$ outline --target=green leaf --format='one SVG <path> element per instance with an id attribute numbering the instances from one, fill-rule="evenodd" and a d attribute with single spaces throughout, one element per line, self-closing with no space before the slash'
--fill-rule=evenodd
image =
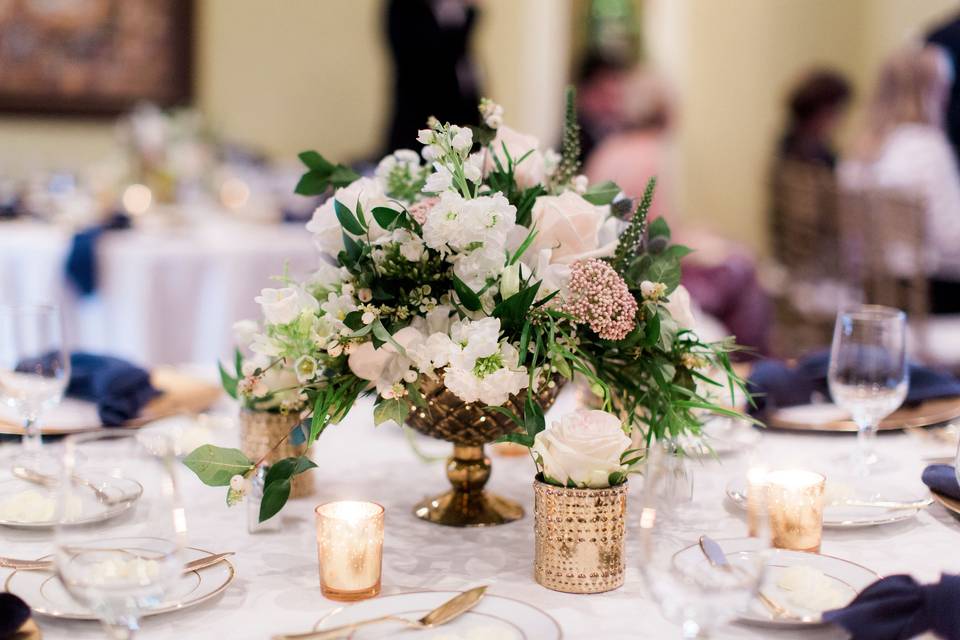
<path id="1" fill-rule="evenodd" d="M 354 240 L 348 233 L 342 231 L 343 240 L 345 249 L 342 253 L 346 255 L 348 262 L 347 266 L 357 263 L 362 254 L 362 246 Z"/>
<path id="2" fill-rule="evenodd" d="M 649 238 L 664 237 L 669 240 L 671 236 L 671 232 L 668 224 L 664 218 L 661 217 L 654 220 L 649 224 L 648 233 Z"/>
<path id="3" fill-rule="evenodd" d="M 583 198 L 592 204 L 597 205 L 606 205 L 611 203 L 621 191 L 620 187 L 612 181 L 606 181 L 597 184 L 591 185 L 583 195 Z"/>
<path id="4" fill-rule="evenodd" d="M 237 396 L 238 379 L 231 376 L 223 367 L 222 363 L 218 362 L 218 366 L 222 385 L 226 393 L 232 398 L 237 399 L 238 395 Z"/>
<path id="5" fill-rule="evenodd" d="M 466 309 L 470 311 L 478 311 L 481 307 L 481 302 L 479 296 L 454 274 L 452 280 L 453 286 L 461 302 Z"/>
<path id="6" fill-rule="evenodd" d="M 545 428 L 545 418 L 541 407 L 533 398 L 533 394 L 528 389 L 524 410 L 524 427 L 529 437 L 533 438 Z"/>
<path id="7" fill-rule="evenodd" d="M 519 444 L 528 448 L 534 447 L 534 439 L 524 433 L 512 432 L 503 435 L 496 440 L 496 442 L 505 442 Z"/>
<path id="8" fill-rule="evenodd" d="M 337 188 L 348 186 L 360 178 L 360 175 L 344 165 L 338 164 L 330 175 L 329 180 L 330 184 Z"/>
<path id="9" fill-rule="evenodd" d="M 608 482 L 611 487 L 621 484 L 626 481 L 627 477 L 625 473 L 620 471 L 616 471 L 609 474 L 608 478 Z"/>
<path id="10" fill-rule="evenodd" d="M 379 318 L 372 323 L 372 331 L 375 337 L 382 341 L 382 342 L 391 344 L 397 351 L 400 355 L 406 355 L 405 348 L 396 341 L 391 334 L 383 325 Z"/>
<path id="11" fill-rule="evenodd" d="M 521 327 L 524 323 L 528 312 L 538 292 L 541 282 L 537 283 L 520 291 L 499 303 L 494 309 L 491 315 L 500 319 L 505 331 Z"/>
<path id="12" fill-rule="evenodd" d="M 649 347 L 655 346 L 658 342 L 660 337 L 661 324 L 660 319 L 660 314 L 656 312 L 646 323 L 644 340 L 644 344 Z"/>
<path id="13" fill-rule="evenodd" d="M 253 468 L 253 464 L 241 450 L 233 448 L 225 448 L 207 444 L 199 447 L 190 453 L 183 461 L 184 465 L 191 469 L 203 483 L 209 486 L 228 486 L 232 477 L 236 475 L 244 475 Z"/>
<path id="14" fill-rule="evenodd" d="M 243 359 L 243 355 L 240 350 L 236 347 L 234 355 L 234 364 L 236 376 L 238 379 L 243 377 L 242 369 Z"/>
<path id="15" fill-rule="evenodd" d="M 681 279 L 681 270 L 679 260 L 672 256 L 665 254 L 661 254 L 653 259 L 643 279 L 655 282 L 663 282 L 666 286 L 666 293 L 668 294 L 675 290 L 680 283 Z"/>
<path id="16" fill-rule="evenodd" d="M 259 522 L 263 522 L 269 519 L 278 513 L 283 507 L 288 500 L 291 488 L 291 482 L 289 477 L 267 484 L 265 481 L 264 491 L 260 507 L 259 518 Z"/>
<path id="17" fill-rule="evenodd" d="M 391 420 L 402 426 L 405 422 L 410 412 L 410 407 L 408 403 L 403 400 L 396 398 L 382 400 L 374 409 L 374 422 L 376 426 Z"/>
<path id="18" fill-rule="evenodd" d="M 312 150 L 308 150 L 300 153 L 298 156 L 302 163 L 312 170 L 318 171 L 328 175 L 335 169 L 334 165 L 325 159 L 322 155 L 317 152 Z"/>
<path id="19" fill-rule="evenodd" d="M 359 310 L 355 310 L 346 314 L 343 321 L 346 326 L 353 331 L 357 331 L 365 326 L 362 320 L 363 312 Z"/>
<path id="20" fill-rule="evenodd" d="M 401 212 L 388 207 L 375 207 L 372 211 L 372 215 L 380 227 L 386 230 L 390 229 L 394 223 L 401 214 Z"/>
<path id="21" fill-rule="evenodd" d="M 326 191 L 329 185 L 329 181 L 327 175 L 315 170 L 310 170 L 302 175 L 295 188 L 295 193 L 302 195 L 309 196 L 321 195 Z"/>
<path id="22" fill-rule="evenodd" d="M 486 406 L 485 409 L 491 411 L 502 414 L 510 419 L 520 428 L 524 428 L 524 422 L 513 411 L 501 406 Z"/>
<path id="23" fill-rule="evenodd" d="M 509 260 L 507 265 L 512 265 L 516 263 L 529 247 L 532 243 L 538 233 L 538 231 L 531 229 L 523 242 L 517 250 Z"/>
<path id="24" fill-rule="evenodd" d="M 368 224 L 364 214 L 362 205 L 358 199 L 355 212 L 358 220 L 360 224 L 364 229 L 368 229 Z"/>
<path id="25" fill-rule="evenodd" d="M 334 202 L 335 213 L 342 227 L 347 231 L 355 235 L 363 235 L 365 230 L 351 211 L 337 199 Z"/>

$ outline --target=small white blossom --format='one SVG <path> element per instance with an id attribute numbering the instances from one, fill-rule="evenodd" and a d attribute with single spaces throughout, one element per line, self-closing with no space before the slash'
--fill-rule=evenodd
<path id="1" fill-rule="evenodd" d="M 462 127 L 455 125 L 450 126 L 451 145 L 456 151 L 464 152 L 469 150 L 473 143 L 472 130 L 467 127 Z"/>
<path id="2" fill-rule="evenodd" d="M 572 187 L 575 192 L 581 195 L 586 193 L 589 185 L 589 181 L 586 175 L 576 175 L 572 180 Z"/>
<path id="3" fill-rule="evenodd" d="M 377 316 L 371 311 L 366 311 L 361 315 L 361 320 L 364 325 L 368 325 L 373 323 L 376 319 Z"/>
<path id="4" fill-rule="evenodd" d="M 482 181 L 483 173 L 483 154 L 479 152 L 469 155 L 463 165 L 464 175 L 467 180 L 474 183 L 478 183 Z"/>
<path id="5" fill-rule="evenodd" d="M 645 300 L 656 301 L 663 297 L 666 293 L 666 285 L 661 282 L 654 282 L 646 280 L 641 282 L 640 288 L 642 296 Z"/>
<path id="6" fill-rule="evenodd" d="M 435 139 L 435 134 L 433 130 L 429 129 L 422 129 L 418 130 L 417 141 L 425 145 L 429 145 L 433 143 Z"/>
<path id="7" fill-rule="evenodd" d="M 318 371 L 318 364 L 316 359 L 309 355 L 303 355 L 295 362 L 294 367 L 298 382 L 302 384 L 315 378 Z"/>
<path id="8" fill-rule="evenodd" d="M 372 301 L 372 293 L 371 289 L 367 288 L 362 288 L 357 292 L 357 296 L 360 301 L 366 303 Z"/>
<path id="9" fill-rule="evenodd" d="M 453 176 L 449 169 L 436 161 L 434 164 L 435 172 L 429 175 L 426 180 L 422 191 L 428 193 L 439 193 L 444 192 L 450 189 L 452 185 Z"/>
<path id="10" fill-rule="evenodd" d="M 245 488 L 245 479 L 242 475 L 236 474 L 231 477 L 230 482 L 230 487 L 233 491 L 242 493 Z"/>
<path id="11" fill-rule="evenodd" d="M 495 102 L 487 98 L 483 98 L 480 103 L 479 109 L 482 120 L 486 126 L 492 129 L 496 129 L 501 126 L 503 119 L 503 107 Z"/>

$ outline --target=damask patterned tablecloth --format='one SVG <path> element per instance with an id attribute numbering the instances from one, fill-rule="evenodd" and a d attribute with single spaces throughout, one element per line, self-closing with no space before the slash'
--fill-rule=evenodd
<path id="1" fill-rule="evenodd" d="M 668 639 L 681 637 L 679 626 L 664 618 L 643 585 L 636 548 L 640 480 L 630 489 L 626 585 L 617 591 L 594 595 L 569 595 L 550 591 L 533 582 L 532 464 L 529 458 L 493 456 L 494 468 L 489 488 L 526 505 L 527 515 L 515 524 L 485 529 L 455 529 L 424 523 L 413 516 L 411 506 L 422 497 L 446 489 L 442 465 L 421 462 L 395 426 L 373 427 L 370 407 L 361 403 L 342 424 L 329 428 L 314 451 L 318 491 L 314 497 L 289 503 L 280 516 L 284 528 L 279 533 L 247 534 L 245 507 L 226 508 L 222 491 L 204 487 L 188 473 L 183 473 L 191 543 L 205 549 L 236 552 L 237 579 L 224 594 L 193 609 L 145 620 L 139 639 L 156 640 L 219 638 L 223 640 L 267 639 L 272 633 L 304 631 L 339 604 L 323 599 L 319 590 L 313 507 L 332 499 L 355 498 L 377 501 L 386 507 L 386 536 L 383 573 L 383 594 L 428 590 L 458 590 L 488 584 L 490 593 L 518 599 L 539 607 L 557 620 L 566 639 L 620 638 Z M 960 573 L 960 523 L 937 504 L 913 519 L 884 527 L 825 532 L 822 552 L 851 560 L 886 575 L 905 571 L 927 581 L 936 579 L 941 571 Z M 746 471 L 748 454 L 694 463 L 694 499 L 701 513 L 703 531 L 717 538 L 739 536 L 744 530 L 743 514 L 723 498 L 727 480 Z M 856 446 L 853 437 L 807 436 L 767 432 L 752 455 L 758 458 L 821 466 L 833 456 Z M 880 438 L 879 449 L 900 462 L 887 478 L 922 491 L 920 475 L 929 446 L 912 437 L 900 434 Z M 719 639 L 825 640 L 846 637 L 833 628 L 779 632 L 733 624 L 714 634 Z M 34 557 L 50 552 L 50 539 L 44 535 L 0 530 L 0 555 Z M 46 640 L 82 640 L 105 637 L 97 624 L 39 619 Z M 565 391 L 547 419 L 573 407 L 575 394 Z M 423 440 L 418 442 L 428 454 L 447 454 L 444 443 Z M 9 573 L 0 569 L 0 581 Z M 223 441 L 237 438 L 230 432 Z"/>

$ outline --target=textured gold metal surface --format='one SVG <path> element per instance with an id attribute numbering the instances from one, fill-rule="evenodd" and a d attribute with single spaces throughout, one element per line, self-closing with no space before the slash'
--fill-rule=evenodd
<path id="1" fill-rule="evenodd" d="M 241 448 L 247 457 L 255 461 L 269 452 L 265 463 L 270 464 L 287 457 L 303 455 L 308 449 L 303 445 L 293 445 L 287 439 L 271 453 L 270 449 L 290 432 L 300 419 L 298 414 L 283 414 L 242 409 L 240 413 Z M 314 469 L 294 476 L 291 485 L 290 498 L 302 498 L 313 494 L 315 490 L 313 473 Z"/>
<path id="2" fill-rule="evenodd" d="M 535 481 L 535 578 L 538 583 L 550 589 L 563 592 L 583 594 L 609 591 L 624 585 L 625 526 L 627 483 L 604 489 L 570 489 Z"/>

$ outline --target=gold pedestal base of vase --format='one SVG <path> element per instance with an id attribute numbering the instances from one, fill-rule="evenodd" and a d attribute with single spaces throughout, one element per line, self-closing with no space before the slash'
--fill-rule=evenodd
<path id="1" fill-rule="evenodd" d="M 441 495 L 423 500 L 414 507 L 414 514 L 421 519 L 438 524 L 460 527 L 476 527 L 501 525 L 523 518 L 523 508 L 517 503 L 483 491 L 491 471 L 491 462 L 485 455 L 482 446 L 455 446 L 453 455 L 447 461 L 447 476 L 454 488 Z"/>

